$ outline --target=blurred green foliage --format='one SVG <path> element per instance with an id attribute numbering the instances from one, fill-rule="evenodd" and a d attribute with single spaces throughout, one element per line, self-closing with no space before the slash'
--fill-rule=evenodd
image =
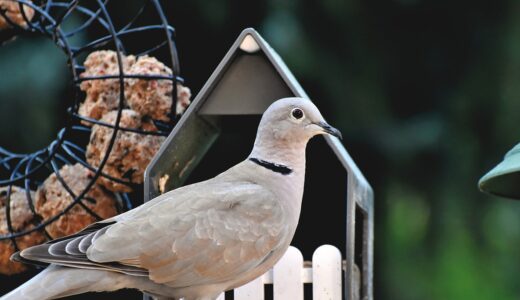
<path id="1" fill-rule="evenodd" d="M 59 121 L 60 109 L 60 99 L 69 80 L 68 75 L 68 70 L 65 57 L 51 40 L 41 37 L 22 37 L 13 42 L 9 42 L 0 48 L 0 68 L 1 72 L 0 89 L 0 132 L 1 146 L 11 151 L 20 152 L 33 151 L 47 146 L 54 137 L 61 125 Z"/>
<path id="2" fill-rule="evenodd" d="M 344 134 L 344 144 L 374 187 L 376 195 L 375 284 L 376 299 L 422 300 L 435 299 L 519 299 L 520 289 L 517 280 L 520 267 L 520 203 L 484 195 L 477 190 L 477 180 L 520 140 L 519 122 L 520 104 L 520 2 L 512 0 L 489 1 L 405 0 L 382 1 L 340 0 L 315 1 L 277 0 L 247 2 L 237 0 L 163 1 L 171 22 L 176 28 L 183 76 L 195 92 L 200 88 L 241 30 L 253 25 L 279 53 L 330 122 L 340 128 Z M 68 102 L 63 98 L 66 75 L 61 67 L 65 65 L 49 46 L 36 46 L 33 41 L 18 41 L 16 50 L 9 45 L 0 49 L 0 134 L 2 146 L 24 149 L 40 146 L 59 125 L 54 117 Z M 24 126 L 27 119 L 39 126 L 29 129 Z"/>

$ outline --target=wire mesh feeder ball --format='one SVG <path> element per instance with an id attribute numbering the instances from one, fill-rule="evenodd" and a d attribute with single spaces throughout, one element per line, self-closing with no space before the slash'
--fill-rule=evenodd
<path id="1" fill-rule="evenodd" d="M 179 63 L 174 40 L 174 28 L 169 24 L 158 0 L 141 0 L 139 7 L 131 7 L 135 2 L 100 0 L 83 1 L 79 0 L 60 1 L 0 0 L 0 44 L 4 44 L 19 36 L 43 36 L 49 38 L 66 55 L 72 79 L 71 90 L 73 97 L 67 112 L 66 124 L 47 147 L 31 153 L 14 153 L 0 146 L 0 274 L 9 275 L 23 271 L 24 267 L 8 261 L 10 254 L 23 248 L 72 233 L 91 223 L 132 208 L 137 190 L 141 189 L 144 169 L 189 102 L 190 92 L 179 75 Z"/>

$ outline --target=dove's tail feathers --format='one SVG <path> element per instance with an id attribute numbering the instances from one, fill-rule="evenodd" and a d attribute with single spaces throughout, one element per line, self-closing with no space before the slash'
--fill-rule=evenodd
<path id="1" fill-rule="evenodd" d="M 155 295 L 160 299 L 179 299 L 170 297 L 162 298 L 158 295 L 175 295 L 175 289 L 167 286 L 158 284 L 151 281 L 147 277 L 139 276 L 133 276 L 122 273 L 103 270 L 83 269 L 71 268 L 52 264 L 30 280 L 14 290 L 0 298 L 0 300 L 44 300 L 60 298 L 90 292 L 110 292 L 126 288 L 142 290 Z"/>
<path id="2" fill-rule="evenodd" d="M 14 290 L 0 298 L 0 300 L 35 300 L 54 299 L 78 294 L 88 292 L 113 291 L 127 287 L 131 287 L 127 280 L 127 276 L 120 273 L 106 271 L 78 269 L 59 266 L 51 265 L 30 280 Z"/>

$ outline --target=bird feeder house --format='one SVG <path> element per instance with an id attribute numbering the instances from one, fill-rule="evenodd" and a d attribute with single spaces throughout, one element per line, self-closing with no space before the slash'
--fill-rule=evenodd
<path id="1" fill-rule="evenodd" d="M 373 193 L 369 184 L 339 140 L 331 135 L 312 139 L 307 148 L 307 175 L 300 223 L 291 247 L 286 255 L 272 270 L 250 284 L 226 293 L 234 293 L 234 299 L 302 299 L 307 295 L 313 294 L 313 299 L 373 299 L 372 285 L 373 275 Z M 280 57 L 254 29 L 244 29 L 172 131 L 146 170 L 144 187 L 145 201 L 185 184 L 210 178 L 246 158 L 251 150 L 261 115 L 272 102 L 284 97 L 300 97 L 309 98 Z M 327 264 L 332 264 L 331 271 L 338 274 L 329 274 L 322 268 Z M 301 270 L 287 272 L 283 265 L 290 265 Z M 323 255 L 335 256 L 336 251 L 338 259 L 321 259 Z M 323 283 L 320 277 L 330 277 L 333 282 Z M 313 263 L 304 262 L 303 257 L 310 259 L 314 251 Z M 316 286 L 323 286 L 321 295 Z M 331 243 L 334 247 L 327 246 L 319 247 Z M 224 300 L 227 294 L 220 297 Z"/>

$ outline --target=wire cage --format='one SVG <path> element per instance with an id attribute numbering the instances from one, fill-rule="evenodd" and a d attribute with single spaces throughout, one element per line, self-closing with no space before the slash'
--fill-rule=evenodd
<path id="1" fill-rule="evenodd" d="M 128 4 L 121 1 L 97 0 L 90 1 L 72 0 L 64 1 L 42 0 L 13 0 L 19 13 L 17 20 L 6 7 L 0 6 L 0 15 L 8 25 L 6 29 L 0 31 L 0 45 L 20 36 L 43 36 L 51 40 L 67 56 L 72 82 L 70 89 L 73 95 L 71 103 L 67 110 L 66 124 L 58 133 L 56 138 L 46 147 L 31 153 L 14 153 L 0 146 L 0 187 L 4 187 L 5 211 L 0 211 L 6 218 L 8 235 L 0 235 L 0 241 L 9 240 L 18 252 L 17 238 L 42 230 L 50 238 L 45 228 L 74 207 L 80 206 L 98 221 L 102 218 L 85 204 L 93 200 L 86 196 L 98 179 L 103 178 L 124 185 L 137 185 L 128 181 L 107 174 L 104 169 L 119 132 L 133 132 L 143 135 L 167 136 L 178 118 L 175 114 L 177 102 L 177 83 L 183 83 L 183 79 L 179 76 L 179 62 L 174 39 L 175 30 L 168 22 L 159 0 L 141 0 L 141 7 L 127 7 L 123 10 L 117 8 Z M 131 79 L 172 81 L 172 101 L 171 114 L 168 121 L 150 119 L 157 130 L 126 128 L 120 124 L 123 110 L 125 106 L 125 81 Z M 82 115 L 77 112 L 86 94 L 79 88 L 83 81 L 115 80 L 119 86 L 119 97 L 115 122 L 109 123 Z M 31 192 L 39 187 L 47 177 L 53 173 L 73 200 L 65 208 L 49 218 L 44 219 L 36 213 Z M 90 52 L 109 49 L 116 53 L 118 73 L 114 75 L 92 76 L 79 76 L 86 70 L 82 62 Z M 147 55 L 156 55 L 172 70 L 171 75 L 126 73 L 122 63 L 125 56 L 130 54 L 140 57 Z M 10 209 L 10 198 L 15 186 L 24 189 L 27 203 L 36 220 L 32 227 L 17 231 L 13 226 L 12 213 Z M 110 128 L 111 134 L 97 167 L 90 165 L 85 158 L 86 147 L 92 130 L 88 123 Z M 75 192 L 62 177 L 59 170 L 63 165 L 81 164 L 91 172 L 90 180 L 80 193 Z M 134 203 L 132 194 L 125 192 L 115 193 L 119 212 L 131 209 Z M 156 20 L 155 24 L 145 24 L 150 20 Z M 129 16 L 125 13 L 132 10 L 136 12 Z M 140 189 L 141 184 L 132 188 Z"/>

